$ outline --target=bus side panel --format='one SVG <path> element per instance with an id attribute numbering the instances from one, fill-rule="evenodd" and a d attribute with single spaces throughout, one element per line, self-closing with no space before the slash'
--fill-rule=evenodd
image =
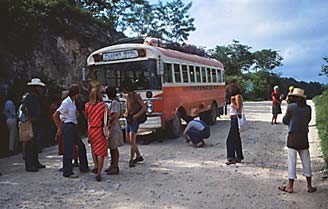
<path id="1" fill-rule="evenodd" d="M 197 116 L 201 112 L 210 110 L 212 105 L 213 101 L 216 101 L 218 107 L 224 107 L 225 92 L 225 88 L 222 84 L 222 86 L 189 86 L 167 87 L 163 87 L 163 121 L 165 121 L 173 119 L 179 107 L 183 107 L 187 115 L 193 117 Z"/>

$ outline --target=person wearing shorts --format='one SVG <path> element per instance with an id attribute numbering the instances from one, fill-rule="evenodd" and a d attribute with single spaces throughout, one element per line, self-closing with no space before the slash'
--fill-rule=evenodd
<path id="1" fill-rule="evenodd" d="M 145 112 L 147 108 L 141 97 L 136 93 L 134 91 L 134 86 L 132 82 L 133 81 L 126 80 L 122 85 L 123 92 L 126 93 L 127 110 L 125 114 L 124 115 L 126 118 L 126 137 L 127 141 L 131 144 L 129 167 L 135 167 L 136 163 L 144 160 L 140 152 L 136 143 L 136 136 L 138 131 L 139 125 L 137 119 Z M 135 153 L 136 154 L 136 158 L 134 160 L 134 158 Z"/>

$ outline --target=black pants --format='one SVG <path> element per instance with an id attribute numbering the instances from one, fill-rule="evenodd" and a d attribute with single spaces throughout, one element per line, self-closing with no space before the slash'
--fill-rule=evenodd
<path id="1" fill-rule="evenodd" d="M 63 126 L 64 147 L 63 162 L 63 176 L 67 177 L 73 174 L 72 157 L 73 148 L 73 144 L 77 144 L 78 146 L 78 150 L 80 166 L 80 171 L 82 172 L 86 172 L 89 170 L 87 158 L 86 153 L 86 149 L 84 144 L 80 139 L 76 125 L 72 123 L 65 123 Z"/>
<path id="2" fill-rule="evenodd" d="M 38 159 L 38 143 L 36 143 L 40 140 L 39 138 L 41 137 L 40 132 L 41 134 L 40 125 L 38 122 L 32 122 L 33 138 L 31 141 L 25 143 L 25 166 L 26 170 L 29 170 L 37 168 L 40 163 Z"/>
<path id="3" fill-rule="evenodd" d="M 226 142 L 227 150 L 227 159 L 230 160 L 243 160 L 244 158 L 242 151 L 242 146 L 241 141 L 238 124 L 238 119 L 236 116 L 235 118 L 231 118 L 231 124 L 228 137 Z"/>

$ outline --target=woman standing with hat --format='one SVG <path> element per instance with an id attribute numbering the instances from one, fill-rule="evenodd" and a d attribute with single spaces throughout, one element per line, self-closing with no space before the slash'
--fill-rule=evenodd
<path id="1" fill-rule="evenodd" d="M 296 167 L 297 153 L 299 154 L 302 162 L 303 170 L 303 174 L 306 178 L 307 182 L 307 191 L 311 193 L 316 191 L 316 188 L 312 186 L 312 177 L 310 155 L 309 151 L 308 132 L 309 132 L 308 125 L 311 119 L 311 107 L 306 104 L 306 97 L 303 89 L 294 88 L 293 92 L 289 94 L 289 98 L 290 102 L 287 108 L 286 114 L 283 119 L 284 124 L 288 125 L 288 137 L 287 141 L 288 153 L 288 186 L 279 187 L 280 190 L 285 192 L 292 193 L 293 191 L 294 180 L 296 179 Z"/>
<path id="2" fill-rule="evenodd" d="M 46 85 L 38 78 L 33 78 L 27 85 L 31 87 L 31 90 L 25 98 L 22 106 L 22 110 L 24 114 L 32 124 L 33 135 L 33 139 L 28 142 L 26 142 L 25 147 L 25 167 L 26 171 L 32 172 L 36 172 L 39 168 L 44 168 L 47 166 L 40 164 L 38 157 L 38 142 L 40 142 L 41 132 L 41 114 L 40 101 L 40 97 L 43 91 L 43 89 Z"/>

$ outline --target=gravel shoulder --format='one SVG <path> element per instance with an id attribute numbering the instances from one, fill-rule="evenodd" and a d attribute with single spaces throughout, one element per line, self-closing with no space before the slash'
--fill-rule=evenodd
<path id="1" fill-rule="evenodd" d="M 313 184 L 318 188 L 317 192 L 310 194 L 306 192 L 306 183 L 301 171 L 301 164 L 298 158 L 298 179 L 296 180 L 293 194 L 282 193 L 277 187 L 287 183 L 287 160 L 286 139 L 287 127 L 282 124 L 271 125 L 271 102 L 246 102 L 245 109 L 248 125 L 241 133 L 245 159 L 245 163 L 228 166 L 224 165 L 226 154 L 225 143 L 229 128 L 229 120 L 228 116 L 222 116 L 215 126 L 211 126 L 211 136 L 207 141 L 207 147 L 197 149 L 185 144 L 182 137 L 172 140 L 167 139 L 161 140 L 156 139 L 151 144 L 139 146 L 145 160 L 134 168 L 128 168 L 129 152 L 129 145 L 127 144 L 120 148 L 120 166 L 121 174 L 117 176 L 108 176 L 103 173 L 103 182 L 96 182 L 94 173 L 80 174 L 77 169 L 78 179 L 65 179 L 58 170 L 61 166 L 61 157 L 57 155 L 57 147 L 46 148 L 39 156 L 41 162 L 47 165 L 47 168 L 35 173 L 28 173 L 24 171 L 24 163 L 21 155 L 0 159 L 0 171 L 4 174 L 0 178 L 0 208 L 113 208 L 117 209 L 144 208 L 150 209 L 175 208 L 180 209 L 197 208 L 270 208 L 275 209 L 283 208 L 296 209 L 300 208 L 323 209 L 328 208 L 328 181 L 322 180 L 320 171 L 323 164 L 315 122 L 314 106 L 310 100 L 313 110 L 313 117 L 311 122 L 309 135 L 313 174 Z M 90 147 L 87 147 L 89 162 L 92 168 L 92 159 L 90 153 Z M 150 139 L 156 136 L 150 135 L 139 139 Z M 279 115 L 277 120 L 281 121 L 283 115 Z M 283 112 L 287 109 L 284 103 Z"/>

